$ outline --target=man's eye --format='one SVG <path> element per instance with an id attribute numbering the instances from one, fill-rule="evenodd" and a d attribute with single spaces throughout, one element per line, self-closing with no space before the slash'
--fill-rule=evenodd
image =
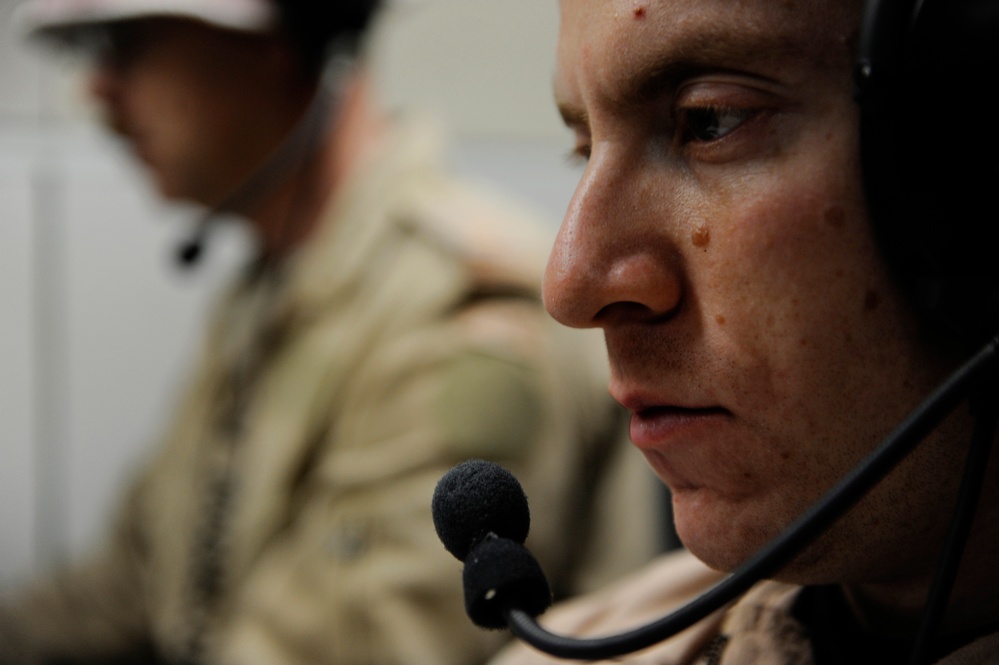
<path id="1" fill-rule="evenodd" d="M 681 134 L 685 142 L 689 141 L 708 142 L 721 139 L 734 130 L 751 117 L 753 112 L 747 109 L 724 107 L 698 107 L 681 110 Z"/>

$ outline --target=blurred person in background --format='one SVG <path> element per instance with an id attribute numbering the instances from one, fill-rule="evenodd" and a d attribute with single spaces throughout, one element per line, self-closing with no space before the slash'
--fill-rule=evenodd
<path id="1" fill-rule="evenodd" d="M 183 258 L 195 261 L 213 218 L 236 213 L 254 233 L 258 252 L 217 306 L 199 363 L 161 448 L 131 486 L 108 536 L 90 558 L 0 601 L 0 663 L 11 663 L 404 664 L 479 663 L 500 645 L 501 634 L 484 634 L 464 620 L 456 562 L 440 548 L 431 524 L 429 498 L 440 473 L 465 458 L 503 461 L 520 475 L 539 514 L 530 538 L 559 595 L 581 591 L 642 562 L 657 544 L 646 529 L 655 495 L 645 493 L 644 466 L 619 443 L 623 416 L 606 395 L 605 358 L 599 339 L 560 327 L 546 316 L 538 294 L 548 242 L 530 216 L 446 174 L 435 128 L 417 119 L 391 118 L 379 108 L 360 54 L 378 1 L 246 0 L 31 0 L 20 7 L 19 20 L 35 39 L 84 51 L 93 59 L 88 88 L 112 131 L 126 141 L 165 199 L 196 202 L 210 212 Z"/>

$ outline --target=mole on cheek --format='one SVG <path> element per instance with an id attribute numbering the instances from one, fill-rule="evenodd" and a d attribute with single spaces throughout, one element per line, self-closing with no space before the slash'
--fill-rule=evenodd
<path id="1" fill-rule="evenodd" d="M 695 247 L 705 248 L 710 244 L 711 238 L 710 230 L 706 227 L 702 226 L 694 230 L 691 235 L 691 241 Z"/>
<path id="2" fill-rule="evenodd" d="M 638 6 L 633 9 L 633 15 L 635 19 L 641 19 L 645 17 L 646 13 L 646 8 L 643 6 Z"/>

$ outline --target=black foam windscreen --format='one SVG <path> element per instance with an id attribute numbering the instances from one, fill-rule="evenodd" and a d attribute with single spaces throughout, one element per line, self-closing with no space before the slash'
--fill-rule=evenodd
<path id="1" fill-rule="evenodd" d="M 183 269 L 191 269 L 199 263 L 204 253 L 205 246 L 207 239 L 207 225 L 212 222 L 210 217 L 199 223 L 193 234 L 177 247 L 175 255 L 176 264 Z"/>
<path id="2" fill-rule="evenodd" d="M 520 543 L 524 542 L 529 531 L 530 519 L 527 498 L 519 482 L 510 472 L 497 464 L 481 460 L 472 460 L 454 467 L 439 480 L 432 499 L 433 520 L 438 535 L 447 550 L 461 561 L 465 561 L 470 550 L 485 539 L 489 533 Z"/>
<path id="3" fill-rule="evenodd" d="M 551 605 L 552 599 L 551 591 L 543 571 L 535 558 L 523 544 L 509 539 L 490 536 L 474 547 L 466 558 L 463 574 L 466 613 L 475 624 L 484 628 L 502 629 L 507 627 L 506 610 L 513 608 L 521 610 L 534 617 L 540 615 Z"/>

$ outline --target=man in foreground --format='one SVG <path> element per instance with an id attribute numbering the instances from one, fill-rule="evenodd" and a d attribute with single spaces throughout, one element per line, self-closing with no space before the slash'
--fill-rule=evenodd
<path id="1" fill-rule="evenodd" d="M 852 94 L 862 3 L 854 1 L 563 0 L 554 95 L 586 166 L 549 262 L 544 292 L 547 309 L 563 324 L 602 328 L 611 358 L 611 394 L 631 412 L 631 438 L 672 492 L 677 531 L 690 553 L 667 557 L 632 580 L 554 611 L 541 623 L 564 634 L 601 636 L 658 618 L 708 587 L 757 552 L 864 458 L 970 352 L 964 345 L 967 325 L 949 330 L 918 304 L 897 240 L 879 245 L 875 225 L 890 207 L 873 208 L 861 170 L 860 110 Z M 952 516 L 973 426 L 967 408 L 959 408 L 910 456 L 811 545 L 730 607 L 660 645 L 614 662 L 760 664 L 904 663 L 908 661 Z M 994 455 L 946 610 L 920 661 L 952 664 L 999 662 L 999 478 Z M 518 644 L 494 662 L 508 665 L 551 662 L 549 658 Z M 930 119 L 905 137 L 915 154 L 945 118 L 926 112 Z M 940 79 L 925 74 L 914 100 L 932 107 Z M 981 240 L 971 236 L 954 238 L 970 259 Z M 960 220 L 963 193 L 942 190 Z M 921 228 L 915 217 L 890 218 L 914 234 Z M 963 159 L 929 165 L 941 171 L 968 168 Z M 868 182 L 891 182 L 892 172 L 867 173 Z M 967 4 L 925 2 L 924 12 Z M 970 90 L 949 80 L 946 90 Z M 995 412 L 994 392 L 983 404 Z M 979 218 L 971 231 L 993 223 Z M 988 301 L 971 303 L 985 314 Z M 895 122 L 908 123 L 904 108 Z"/>
<path id="2" fill-rule="evenodd" d="M 611 509 L 641 495 L 640 482 L 621 462 L 619 412 L 606 396 L 599 342 L 553 325 L 541 307 L 539 280 L 547 247 L 543 236 L 524 214 L 450 177 L 442 168 L 435 131 L 418 121 L 392 122 L 379 108 L 358 53 L 378 2 L 293 0 L 32 0 L 22 11 L 34 35 L 89 49 L 94 59 L 89 88 L 113 130 L 129 144 L 165 198 L 197 202 L 214 213 L 238 213 L 259 242 L 257 255 L 217 308 L 198 370 L 161 449 L 130 489 L 111 535 L 93 557 L 0 602 L 0 663 L 41 663 L 368 664 L 444 665 L 482 662 L 503 637 L 479 633 L 462 620 L 454 561 L 438 547 L 430 525 L 429 498 L 441 471 L 470 456 L 503 460 L 531 479 L 528 489 L 549 515 L 535 524 L 536 544 L 565 594 L 586 574 L 614 573 L 641 560 L 648 550 L 627 535 L 628 516 Z M 592 526 L 588 509 L 599 504 L 623 532 L 598 561 L 586 560 Z M 641 520 L 644 504 L 627 506 Z"/>

